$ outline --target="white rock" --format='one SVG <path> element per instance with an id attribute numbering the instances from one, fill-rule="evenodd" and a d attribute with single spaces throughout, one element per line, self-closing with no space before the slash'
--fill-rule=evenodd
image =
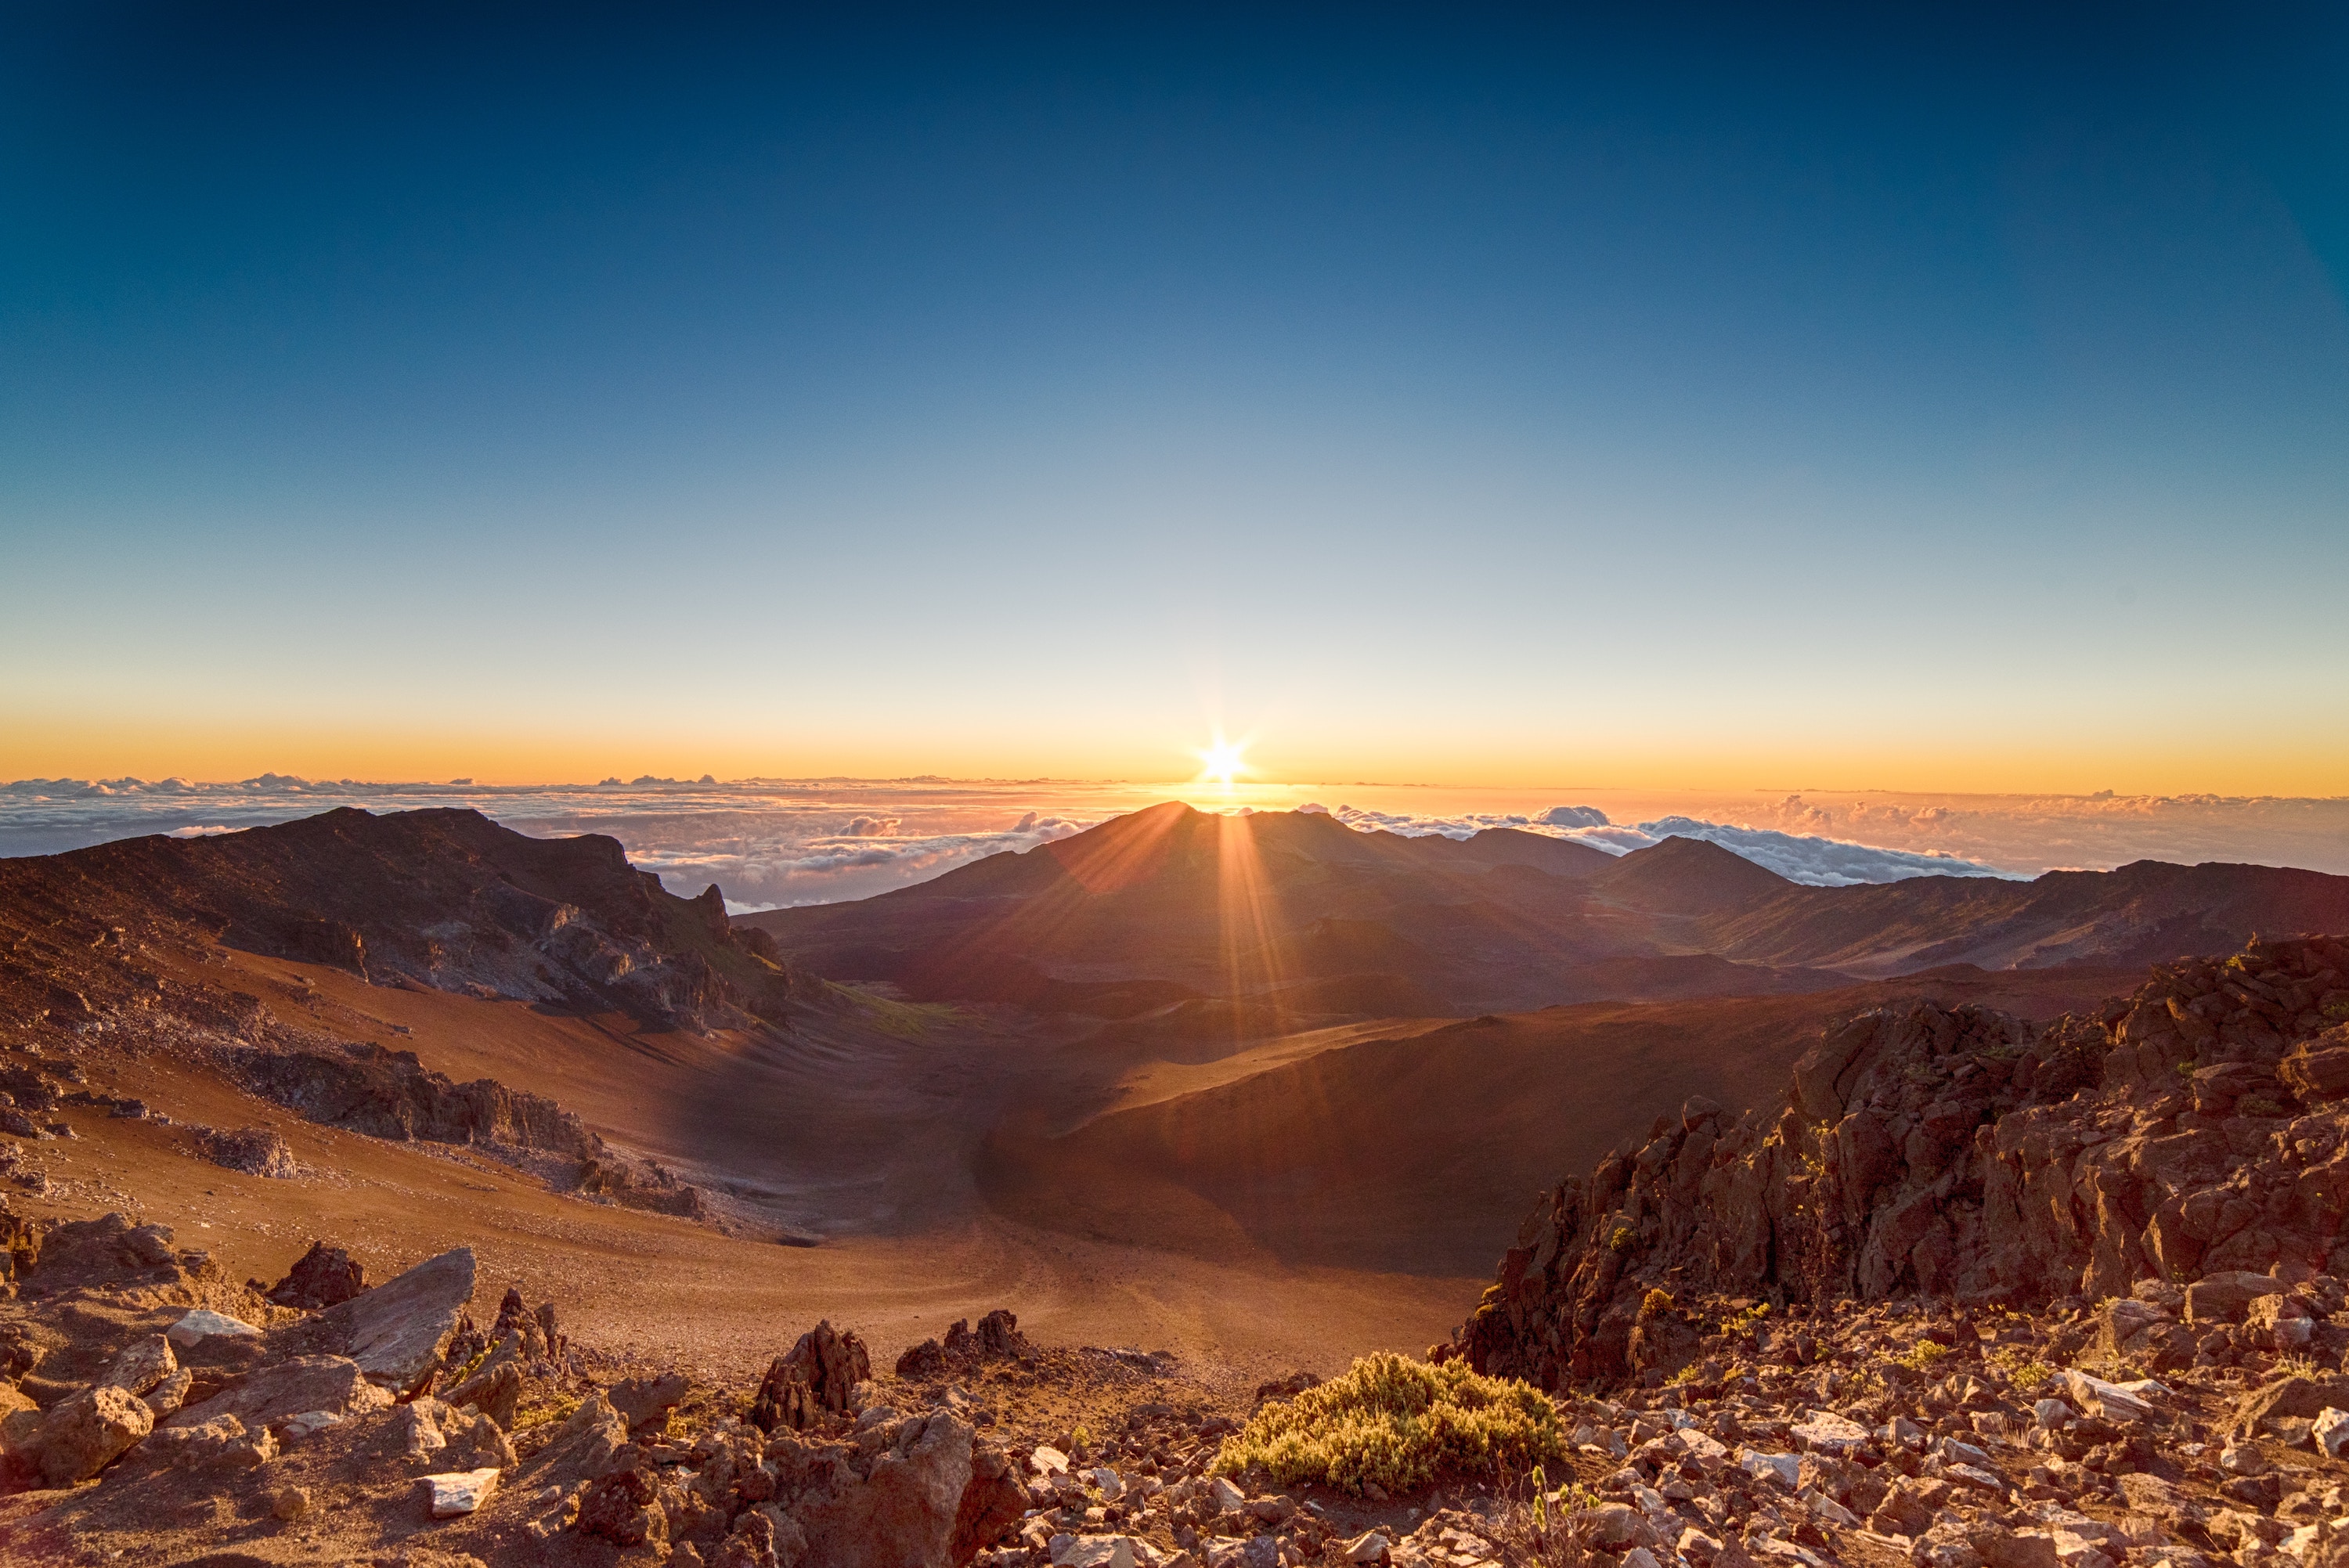
<path id="1" fill-rule="evenodd" d="M 1799 1457 L 1794 1453 L 1768 1454 L 1748 1449 L 1741 1451 L 1737 1463 L 1745 1472 L 1757 1479 L 1775 1480 L 1791 1491 L 1799 1485 Z"/>
<path id="2" fill-rule="evenodd" d="M 502 1473 L 494 1466 L 466 1471 L 429 1475 L 421 1479 L 430 1487 L 431 1516 L 437 1519 L 451 1518 L 476 1511 L 493 1491 Z"/>
<path id="3" fill-rule="evenodd" d="M 1812 1495 L 1808 1500 L 1808 1506 L 1816 1517 L 1841 1529 L 1848 1530 L 1858 1528 L 1862 1522 L 1847 1509 L 1822 1491 Z"/>
<path id="4" fill-rule="evenodd" d="M 1100 1491 L 1104 1501 L 1114 1501 L 1122 1496 L 1125 1488 L 1116 1470 L 1107 1467 L 1101 1467 L 1087 1472 L 1087 1478 Z"/>
<path id="5" fill-rule="evenodd" d="M 1708 1471 L 1726 1462 L 1728 1459 L 1728 1449 L 1717 1439 L 1697 1429 L 1690 1428 L 1676 1433 L 1676 1445 L 1682 1455 Z"/>
<path id="6" fill-rule="evenodd" d="M 2041 1427 L 2050 1429 L 2060 1429 L 2064 1423 L 2074 1418 L 2075 1413 L 2064 1401 L 2051 1398 L 2036 1400 L 2033 1407 L 2034 1418 Z"/>
<path id="7" fill-rule="evenodd" d="M 2069 1369 L 2064 1377 L 2076 1404 L 2106 1420 L 2147 1420 L 2155 1415 L 2154 1408 L 2140 1390 L 2164 1391 L 2149 1379 L 2126 1387 L 2106 1382 L 2075 1369 Z"/>
<path id="8" fill-rule="evenodd" d="M 1210 1499 L 1218 1512 L 1235 1511 L 1245 1503 L 1245 1494 L 1226 1478 L 1218 1476 L 1211 1481 L 1208 1491 Z"/>
<path id="9" fill-rule="evenodd" d="M 1867 1429 L 1845 1418 L 1825 1410 L 1814 1409 L 1807 1412 L 1804 1419 L 1790 1427 L 1790 1433 L 1800 1446 L 1816 1452 L 1841 1454 L 1866 1442 L 1868 1436 Z"/>
<path id="10" fill-rule="evenodd" d="M 1946 1460 L 1986 1470 L 1992 1467 L 1992 1456 L 1980 1447 L 1946 1436 L 1935 1445 L 1934 1451 Z"/>
<path id="11" fill-rule="evenodd" d="M 1965 1463 L 1949 1463 L 1943 1470 L 1943 1478 L 1999 1494 L 2003 1494 L 2007 1490 L 2007 1484 L 2002 1477 L 1986 1469 Z"/>
<path id="12" fill-rule="evenodd" d="M 1371 1530 L 1346 1543 L 1344 1550 L 1344 1561 L 1350 1564 L 1378 1563 L 1388 1556 L 1392 1549 L 1388 1537 L 1381 1531 Z"/>
<path id="13" fill-rule="evenodd" d="M 1055 1568 L 1137 1568 L 1133 1542 L 1126 1536 L 1083 1535 L 1066 1538 L 1066 1545 L 1057 1545 L 1050 1559 Z"/>
<path id="14" fill-rule="evenodd" d="M 2342 1457 L 2344 1446 L 2349 1446 L 2349 1412 L 2328 1406 L 2322 1410 L 2312 1424 L 2311 1436 L 2316 1446 L 2330 1457 L 2337 1459 Z"/>
<path id="15" fill-rule="evenodd" d="M 1660 1568 L 1653 1553 L 1644 1547 L 1633 1547 L 1619 1560 L 1621 1568 Z"/>
<path id="16" fill-rule="evenodd" d="M 167 1337 L 171 1344 L 183 1347 L 191 1346 L 206 1338 L 218 1336 L 260 1336 L 261 1331 L 254 1326 L 209 1309 L 190 1310 L 167 1331 Z"/>
<path id="17" fill-rule="evenodd" d="M 295 1440 L 305 1439 L 341 1422 L 345 1418 L 337 1412 L 321 1409 L 301 1412 L 285 1418 L 277 1428 L 280 1437 Z"/>
<path id="18" fill-rule="evenodd" d="M 1067 1472 L 1069 1460 L 1065 1453 L 1051 1446 L 1040 1445 L 1033 1449 L 1029 1460 L 1031 1470 L 1040 1478 Z"/>

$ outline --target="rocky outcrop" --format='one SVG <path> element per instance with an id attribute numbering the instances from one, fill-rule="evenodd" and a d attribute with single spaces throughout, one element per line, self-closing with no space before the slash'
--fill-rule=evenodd
<path id="1" fill-rule="evenodd" d="M 347 1357 L 366 1377 L 402 1398 L 419 1392 L 446 1367 L 445 1357 L 460 1329 L 474 1287 L 475 1260 L 471 1247 L 461 1247 L 428 1260 L 386 1283 L 318 1314 L 278 1336 L 285 1349 Z"/>
<path id="2" fill-rule="evenodd" d="M 272 1129 L 254 1127 L 226 1130 L 196 1126 L 191 1130 L 204 1156 L 213 1163 L 242 1173 L 280 1180 L 297 1178 L 306 1173 L 283 1136 Z"/>
<path id="3" fill-rule="evenodd" d="M 308 1251 L 290 1268 L 286 1275 L 265 1292 L 266 1298 L 277 1305 L 306 1310 L 319 1310 L 351 1299 L 366 1289 L 364 1266 L 340 1247 L 329 1247 L 325 1242 L 314 1240 Z"/>
<path id="4" fill-rule="evenodd" d="M 618 1150 L 552 1099 L 484 1078 L 461 1084 L 423 1067 L 416 1053 L 355 1042 L 335 1052 L 234 1046 L 222 1053 L 238 1079 L 250 1090 L 315 1122 L 386 1139 L 459 1144 L 479 1149 L 550 1177 L 554 1185 L 598 1202 L 698 1220 L 709 1217 L 704 1194 L 655 1161 Z M 277 1153 L 265 1170 L 220 1152 L 233 1140 L 250 1140 L 250 1135 L 204 1132 L 207 1149 L 217 1161 L 260 1174 L 298 1174 L 300 1170 L 275 1133 Z"/>
<path id="5" fill-rule="evenodd" d="M 826 1319 L 800 1337 L 791 1351 L 773 1359 L 756 1394 L 749 1419 L 763 1430 L 804 1429 L 828 1416 L 849 1411 L 855 1388 L 871 1377 L 870 1356 L 864 1340 L 854 1331 L 837 1331 Z"/>
<path id="6" fill-rule="evenodd" d="M 1547 1385 L 1674 1372 L 1694 1351 L 1687 1328 L 1654 1302 L 1684 1291 L 1823 1303 L 1907 1294 L 2015 1305 L 2128 1295 L 2137 1280 L 2184 1282 L 2234 1273 L 2349 1274 L 2349 944 L 2331 938 L 2254 943 L 2231 958 L 2164 965 L 2137 994 L 2094 1016 L 2064 1016 L 2042 1031 L 1994 1011 L 1927 1005 L 1871 1012 L 1833 1026 L 1798 1063 L 1784 1108 L 1733 1117 L 1704 1101 L 1657 1121 L 1649 1139 L 1541 1197 L 1475 1315 L 1439 1353 Z"/>
<path id="7" fill-rule="evenodd" d="M 461 1084 L 423 1067 L 416 1054 L 357 1042 L 335 1052 L 239 1048 L 227 1054 L 238 1079 L 255 1093 L 315 1122 L 390 1140 L 465 1144 L 500 1144 L 587 1158 L 603 1152 L 602 1140 L 576 1117 L 550 1099 L 485 1078 Z"/>
<path id="8" fill-rule="evenodd" d="M 936 1380 L 957 1372 L 966 1372 L 983 1362 L 995 1359 L 1025 1359 L 1033 1354 L 1025 1337 L 1019 1332 L 1017 1315 L 1005 1309 L 994 1309 L 984 1315 L 975 1332 L 965 1319 L 957 1319 L 947 1330 L 943 1342 L 927 1338 L 902 1353 L 894 1368 L 900 1378 Z"/>

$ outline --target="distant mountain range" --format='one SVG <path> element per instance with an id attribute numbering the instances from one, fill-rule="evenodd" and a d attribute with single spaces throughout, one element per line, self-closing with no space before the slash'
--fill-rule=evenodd
<path id="1" fill-rule="evenodd" d="M 736 922 L 771 933 L 787 956 L 830 979 L 891 982 L 916 999 L 988 1001 L 1120 1019 L 1186 1008 L 1241 1033 L 1272 1032 L 1302 1020 L 1514 1011 L 1563 1003 L 1797 993 L 1961 964 L 1995 969 L 2078 964 L 2127 965 L 2237 947 L 2252 934 L 2349 929 L 2349 877 L 2246 865 L 2139 862 L 2108 872 L 2052 872 L 2030 882 L 1943 876 L 1836 888 L 1800 885 L 1711 842 L 1681 837 L 1617 858 L 1578 843 L 1504 828 L 1460 840 L 1359 831 L 1319 813 L 1209 814 L 1168 802 L 1025 852 L 999 854 L 925 883 L 855 903 L 767 912 Z"/>

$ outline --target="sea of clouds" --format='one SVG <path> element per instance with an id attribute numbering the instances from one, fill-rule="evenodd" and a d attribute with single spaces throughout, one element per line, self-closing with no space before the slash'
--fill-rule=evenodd
<path id="1" fill-rule="evenodd" d="M 268 774 L 236 782 L 30 779 L 0 785 L 0 856 L 50 853 L 146 832 L 189 836 L 237 830 L 347 806 L 377 811 L 467 807 L 534 836 L 601 832 L 620 840 L 635 862 L 682 893 L 716 882 L 737 911 L 861 898 L 915 883 L 995 853 L 1028 850 L 1185 790 L 1181 787 L 1047 781 L 612 779 L 596 785 L 511 787 L 316 780 Z M 1619 855 L 1678 835 L 1710 840 L 1795 881 L 1822 886 L 1885 882 L 1921 875 L 2030 876 L 2053 868 L 2105 868 L 2138 859 L 2243 861 L 2349 872 L 2349 799 L 2227 797 L 1684 795 L 1671 798 L 1589 790 L 1609 803 L 1525 807 L 1490 802 L 1493 792 L 1350 786 L 1334 807 L 1313 804 L 1301 789 L 1273 804 L 1323 810 L 1357 830 L 1463 837 L 1489 827 L 1509 827 L 1575 840 Z"/>
<path id="2" fill-rule="evenodd" d="M 1332 814 L 1351 827 L 1414 835 L 1436 833 L 1461 839 L 1488 828 L 1506 827 L 1551 834 L 1619 855 L 1679 836 L 1713 841 L 1797 882 L 1833 886 L 1891 882 L 1921 875 L 1993 877 L 2019 875 L 1943 851 L 1908 851 L 1672 815 L 1634 824 L 1615 824 L 1599 807 L 1558 807 L 1533 815 L 1477 813 L 1448 818 L 1368 810 L 1340 806 Z"/>

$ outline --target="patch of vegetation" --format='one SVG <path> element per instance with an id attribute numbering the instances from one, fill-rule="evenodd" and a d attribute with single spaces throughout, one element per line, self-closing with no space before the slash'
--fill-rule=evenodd
<path id="1" fill-rule="evenodd" d="M 1285 1401 L 1268 1404 L 1220 1448 L 1214 1469 L 1230 1474 L 1260 1466 L 1283 1486 L 1316 1481 L 1358 1493 L 1369 1484 L 1400 1494 L 1448 1480 L 1520 1474 L 1564 1457 L 1566 1445 L 1557 1408 L 1544 1394 L 1520 1380 L 1483 1377 L 1458 1360 L 1437 1366 L 1383 1352 L 1358 1359 L 1348 1372 Z"/>
<path id="2" fill-rule="evenodd" d="M 1670 1292 L 1661 1287 L 1651 1287 L 1643 1294 L 1640 1313 L 1641 1317 L 1653 1317 L 1666 1312 L 1671 1307 L 1673 1299 Z"/>
<path id="3" fill-rule="evenodd" d="M 2054 1375 L 2050 1367 L 2034 1358 L 2029 1347 L 2018 1345 L 2000 1346 L 1988 1352 L 1986 1359 L 1991 1366 L 2003 1372 L 2014 1387 L 2026 1392 L 2044 1385 Z"/>
<path id="4" fill-rule="evenodd" d="M 2349 1021 L 2349 1000 L 2325 1003 L 2320 1010 L 2323 1017 L 2334 1023 Z"/>
<path id="5" fill-rule="evenodd" d="M 1636 1243 L 1637 1234 L 1629 1225 L 1619 1225 L 1609 1236 L 1608 1245 L 1618 1253 L 1629 1252 Z"/>
<path id="6" fill-rule="evenodd" d="M 1951 1348 L 1930 1339 L 1919 1339 L 1895 1359 L 1896 1364 L 1912 1372 L 1925 1373 L 1951 1354 Z"/>
<path id="7" fill-rule="evenodd" d="M 515 1411 L 514 1430 L 520 1430 L 565 1420 L 577 1410 L 582 1402 L 580 1398 L 565 1395 L 559 1395 L 542 1404 L 522 1403 Z"/>

